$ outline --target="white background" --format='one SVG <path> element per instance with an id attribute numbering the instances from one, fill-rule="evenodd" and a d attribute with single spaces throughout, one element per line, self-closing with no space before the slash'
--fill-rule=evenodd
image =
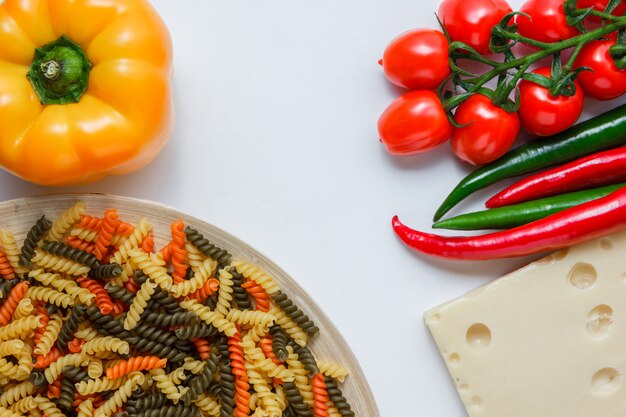
<path id="1" fill-rule="evenodd" d="M 110 193 L 143 198 L 165 203 L 221 227 L 259 249 L 290 273 L 318 302 L 346 337 L 364 369 L 383 416 L 465 417 L 465 413 L 442 361 L 422 321 L 423 312 L 526 263 L 527 259 L 466 263 L 427 259 L 405 250 L 392 233 L 389 220 L 396 213 L 411 226 L 427 230 L 436 207 L 470 168 L 455 160 L 447 144 L 434 152 L 416 157 L 391 158 L 377 140 L 376 122 L 381 111 L 401 92 L 387 83 L 377 62 L 389 40 L 411 27 L 434 26 L 438 0 L 183 0 L 153 0 L 172 33 L 175 50 L 175 95 L 177 115 L 176 133 L 161 156 L 142 172 L 119 178 L 110 178 L 90 186 L 55 189 L 32 186 L 1 171 L 0 176 L 0 200 L 61 191 Z M 455 211 L 476 209 L 489 193 L 484 193 Z"/>

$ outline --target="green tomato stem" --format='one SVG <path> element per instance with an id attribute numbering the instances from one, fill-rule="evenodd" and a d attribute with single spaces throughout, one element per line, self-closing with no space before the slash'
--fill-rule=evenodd
<path id="1" fill-rule="evenodd" d="M 545 43 L 532 40 L 515 33 L 507 33 L 506 36 L 517 42 L 521 42 L 541 48 L 539 50 L 529 55 L 500 63 L 498 63 L 489 71 L 480 76 L 465 81 L 473 86 L 464 94 L 453 97 L 443 103 L 443 106 L 446 111 L 450 111 L 460 104 L 470 96 L 478 92 L 487 83 L 496 77 L 515 68 L 519 68 L 516 81 L 522 77 L 524 72 L 528 70 L 532 64 L 546 57 L 553 55 L 558 52 L 572 48 L 576 48 L 572 55 L 575 55 L 566 66 L 565 71 L 570 70 L 576 57 L 584 45 L 591 41 L 599 39 L 613 32 L 626 28 L 626 16 L 612 16 L 611 22 L 595 30 L 587 32 L 565 40 L 553 43 Z M 593 14 L 603 18 L 604 13 L 598 12 Z M 479 60 L 473 56 L 468 56 L 468 59 L 472 59 Z M 515 87 L 514 83 L 510 88 L 509 93 Z"/>

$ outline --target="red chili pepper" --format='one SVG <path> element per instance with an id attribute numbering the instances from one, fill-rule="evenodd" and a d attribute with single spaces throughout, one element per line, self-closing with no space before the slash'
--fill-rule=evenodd
<path id="1" fill-rule="evenodd" d="M 528 177 L 508 187 L 488 200 L 485 205 L 489 208 L 495 208 L 519 203 L 545 197 L 589 188 L 602 185 L 615 184 L 626 180 L 626 147 L 621 147 L 587 156 L 566 164 Z"/>
<path id="2" fill-rule="evenodd" d="M 426 233 L 411 229 L 400 222 L 396 215 L 392 222 L 395 232 L 406 245 L 420 252 L 439 257 L 469 260 L 482 260 L 521 256 L 563 248 L 626 229 L 626 186 L 605 197 L 559 212 L 540 220 L 508 230 L 477 236 L 447 237 Z"/>

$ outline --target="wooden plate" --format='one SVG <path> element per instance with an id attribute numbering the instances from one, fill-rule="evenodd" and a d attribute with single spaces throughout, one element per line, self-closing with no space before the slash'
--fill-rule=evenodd
<path id="1" fill-rule="evenodd" d="M 304 290 L 287 274 L 275 264 L 259 252 L 238 239 L 210 224 L 161 204 L 143 200 L 117 196 L 93 194 L 62 194 L 18 199 L 0 203 L 0 228 L 13 231 L 18 242 L 22 241 L 35 221 L 44 214 L 51 220 L 76 202 L 81 201 L 86 203 L 88 213 L 99 215 L 107 208 L 118 208 L 122 219 L 136 225 L 144 217 L 153 224 L 156 244 L 158 248 L 169 240 L 170 222 L 181 218 L 187 224 L 197 229 L 214 244 L 227 250 L 235 256 L 258 265 L 274 277 L 284 292 L 317 324 L 321 331 L 310 343 L 310 347 L 318 360 L 331 360 L 342 364 L 351 370 L 351 374 L 341 388 L 357 416 L 379 417 L 380 415 L 369 386 L 357 361 L 342 335 Z"/>

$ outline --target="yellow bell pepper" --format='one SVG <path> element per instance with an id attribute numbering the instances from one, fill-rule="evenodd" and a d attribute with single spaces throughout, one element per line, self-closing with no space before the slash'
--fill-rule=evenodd
<path id="1" fill-rule="evenodd" d="M 60 185 L 91 182 L 108 175 L 118 175 L 135 171 L 153 160 L 170 136 L 173 122 L 173 110 L 171 86 L 172 47 L 168 31 L 163 22 L 147 0 L 4 0 L 0 0 L 0 166 L 29 181 L 46 185 Z"/>

